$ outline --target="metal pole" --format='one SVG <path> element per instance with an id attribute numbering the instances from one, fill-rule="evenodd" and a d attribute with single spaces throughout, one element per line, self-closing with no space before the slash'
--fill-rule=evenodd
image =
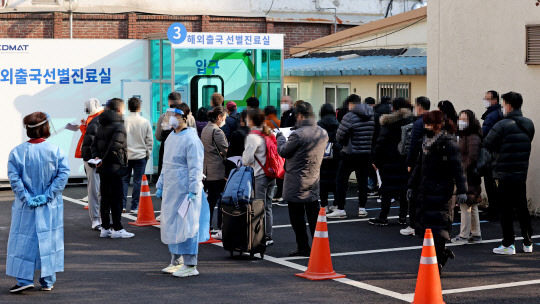
<path id="1" fill-rule="evenodd" d="M 69 9 L 70 17 L 69 21 L 70 25 L 70 39 L 73 39 L 73 15 L 72 4 L 72 0 L 69 0 Z"/>

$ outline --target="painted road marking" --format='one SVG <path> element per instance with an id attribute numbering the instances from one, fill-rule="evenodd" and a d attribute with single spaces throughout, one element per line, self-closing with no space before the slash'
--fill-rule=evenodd
<path id="1" fill-rule="evenodd" d="M 370 219 L 368 218 L 361 218 L 359 219 L 338 220 L 333 220 L 329 219 L 328 224 L 344 223 L 353 222 L 360 222 L 367 221 Z M 275 225 L 272 227 L 273 229 L 277 228 L 281 228 L 292 227 L 289 223 L 288 225 Z M 390 216 L 392 217 L 388 217 L 388 219 L 395 219 L 399 217 L 397 216 Z M 306 226 L 308 225 L 306 222 Z"/>
<path id="2" fill-rule="evenodd" d="M 422 249 L 424 247 L 420 245 L 421 246 L 410 246 L 404 247 L 390 248 L 370 250 L 359 251 L 336 253 L 332 253 L 331 256 L 334 257 L 356 255 L 360 255 L 376 253 L 380 253 L 402 251 Z M 468 244 L 450 243 L 446 244 L 446 247 L 463 246 L 469 246 L 485 244 L 492 243 L 497 243 L 502 241 L 502 239 L 493 239 L 491 240 L 483 240 L 482 243 L 470 244 L 466 243 Z M 282 259 L 286 260 L 290 260 L 309 259 L 309 257 L 303 257 L 298 256 L 294 257 L 283 257 Z M 540 235 L 531 237 L 534 239 L 539 237 L 540 239 Z M 524 238 L 520 237 L 515 240 L 521 240 Z"/>
<path id="3" fill-rule="evenodd" d="M 390 297 L 409 303 L 414 300 L 414 294 L 403 294 L 361 282 L 346 278 L 334 279 L 334 281 Z M 443 294 L 463 293 L 468 292 L 494 289 L 505 288 L 529 285 L 540 284 L 540 280 L 525 281 L 472 287 L 443 290 Z M 265 254 L 264 260 L 283 266 L 301 271 L 305 271 L 308 267 L 291 262 L 290 260 L 303 258 L 305 257 L 299 257 L 277 258 Z M 408 247 L 392 248 L 384 249 L 331 254 L 334 256 L 340 256 L 358 254 L 362 254 L 386 252 L 420 249 L 423 246 L 410 246 Z M 63 196 L 63 199 L 83 206 L 88 205 L 79 200 Z M 331 221 L 327 223 L 353 222 L 365 221 L 369 219 L 353 219 L 351 220 Z M 486 240 L 481 243 L 492 243 L 499 242 L 503 239 L 496 239 L 492 240 Z M 134 220 L 137 218 L 128 214 L 122 214 L 123 217 Z M 451 243 L 446 246 L 462 246 L 466 244 L 459 244 Z M 217 246 L 222 247 L 222 243 L 213 243 Z M 540 238 L 540 236 L 533 236 L 532 239 Z M 283 227 L 290 227 L 290 225 L 280 225 Z M 522 240 L 522 236 L 515 239 Z M 153 227 L 160 228 L 159 224 Z M 399 217 L 389 217 L 389 219 Z"/>

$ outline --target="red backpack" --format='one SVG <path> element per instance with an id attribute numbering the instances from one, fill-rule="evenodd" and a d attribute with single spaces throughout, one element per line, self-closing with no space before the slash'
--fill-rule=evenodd
<path id="1" fill-rule="evenodd" d="M 264 166 L 261 163 L 255 156 L 255 158 L 258 163 L 263 169 L 267 177 L 274 178 L 283 179 L 285 173 L 284 166 L 285 160 L 278 154 L 277 147 L 277 142 L 276 138 L 273 134 L 269 136 L 264 135 L 263 133 L 257 130 L 254 130 L 249 133 L 252 134 L 256 134 L 260 136 L 264 139 L 266 146 L 266 162 Z"/>

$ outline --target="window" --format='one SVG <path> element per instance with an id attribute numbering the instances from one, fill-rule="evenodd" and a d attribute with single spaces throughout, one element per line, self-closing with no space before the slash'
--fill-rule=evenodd
<path id="1" fill-rule="evenodd" d="M 255 96 L 259 99 L 261 109 L 269 105 L 279 105 L 282 90 L 281 87 L 281 50 L 254 50 L 255 75 Z"/>
<path id="2" fill-rule="evenodd" d="M 410 83 L 378 83 L 378 100 L 380 101 L 383 96 L 388 96 L 391 98 L 402 97 L 409 101 L 410 97 Z"/>
<path id="3" fill-rule="evenodd" d="M 344 100 L 349 96 L 350 88 L 350 84 L 324 84 L 325 99 L 325 103 L 329 103 L 333 105 L 335 110 L 336 109 L 341 106 Z"/>
<path id="4" fill-rule="evenodd" d="M 287 95 L 291 97 L 293 101 L 294 102 L 298 100 L 298 84 L 286 83 L 283 85 L 285 86 L 284 91 L 284 95 Z"/>
<path id="5" fill-rule="evenodd" d="M 526 25 L 526 56 L 525 63 L 531 65 L 536 65 L 540 64 L 540 25 Z"/>

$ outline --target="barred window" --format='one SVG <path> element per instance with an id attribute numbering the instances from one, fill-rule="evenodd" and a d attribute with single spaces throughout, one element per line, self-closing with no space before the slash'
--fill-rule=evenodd
<path id="1" fill-rule="evenodd" d="M 388 96 L 391 98 L 402 97 L 409 101 L 410 97 L 410 90 L 411 84 L 409 83 L 378 83 L 378 88 L 377 90 L 379 103 L 383 96 Z"/>

